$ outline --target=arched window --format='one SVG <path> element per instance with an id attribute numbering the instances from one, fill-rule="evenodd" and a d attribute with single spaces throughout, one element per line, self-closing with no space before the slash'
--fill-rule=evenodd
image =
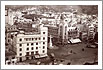
<path id="1" fill-rule="evenodd" d="M 66 36 L 67 27 L 66 25 L 65 28 L 65 34 Z"/>
<path id="2" fill-rule="evenodd" d="M 60 26 L 60 35 L 62 35 L 62 26 Z"/>

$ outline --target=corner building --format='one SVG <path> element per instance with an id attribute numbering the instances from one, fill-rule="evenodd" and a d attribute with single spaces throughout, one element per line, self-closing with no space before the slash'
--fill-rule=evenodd
<path id="1" fill-rule="evenodd" d="M 15 44 L 16 49 L 17 47 L 16 53 L 17 51 L 17 59 L 18 61 L 22 61 L 32 59 L 38 58 L 47 57 L 47 42 L 48 32 L 48 28 L 46 27 L 40 26 L 38 29 L 40 30 L 37 32 L 25 33 L 27 32 L 21 33 L 19 33 L 15 39 L 16 43 Z"/>

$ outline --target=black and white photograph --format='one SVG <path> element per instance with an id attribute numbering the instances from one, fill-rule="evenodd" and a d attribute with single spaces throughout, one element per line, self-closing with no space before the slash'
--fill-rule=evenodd
<path id="1" fill-rule="evenodd" d="M 102 28 L 101 30 L 99 29 L 102 23 L 100 22 L 98 17 L 100 16 L 98 9 L 99 9 L 99 5 L 98 4 L 90 5 L 91 4 L 84 5 L 86 4 L 78 5 L 80 4 L 73 5 L 68 3 L 68 5 L 63 4 L 51 5 L 50 3 L 45 5 L 46 4 L 35 4 L 35 1 L 34 4 L 28 4 L 30 5 L 24 3 L 22 6 L 21 2 L 20 4 L 6 4 L 4 6 L 5 13 L 3 14 L 4 18 L 3 17 L 4 21 L 2 20 L 0 20 L 4 22 L 4 27 L 3 31 L 5 36 L 2 37 L 5 38 L 4 46 L 1 46 L 1 48 L 3 47 L 4 48 L 5 46 L 4 52 L 5 50 L 4 57 L 4 64 L 7 66 L 29 65 L 33 66 L 35 65 L 39 66 L 38 65 L 42 66 L 43 65 L 53 66 L 60 65 L 61 67 L 66 65 L 67 66 L 77 65 L 90 66 L 100 65 L 98 63 L 99 57 L 98 59 L 99 53 L 98 51 L 101 51 L 102 47 L 102 43 L 98 43 L 101 42 L 102 36 L 100 37 L 101 39 L 97 39 L 99 38 L 98 32 L 100 34 L 99 32 L 102 32 Z M 103 57 L 100 54 L 101 58 Z M 19 3 L 21 1 L 17 2 Z M 100 44 L 99 46 L 97 45 Z"/>

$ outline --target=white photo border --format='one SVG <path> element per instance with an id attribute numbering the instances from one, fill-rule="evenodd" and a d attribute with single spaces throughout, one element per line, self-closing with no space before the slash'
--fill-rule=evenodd
<path id="1" fill-rule="evenodd" d="M 58 1 L 60 2 L 56 1 L 1 1 L 1 69 L 102 69 L 102 1 Z M 98 65 L 5 65 L 5 5 L 98 5 L 98 58 L 99 56 L 98 61 Z"/>

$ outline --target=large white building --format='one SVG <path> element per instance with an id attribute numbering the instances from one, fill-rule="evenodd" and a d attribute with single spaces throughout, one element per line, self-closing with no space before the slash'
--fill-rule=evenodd
<path id="1" fill-rule="evenodd" d="M 39 29 L 39 32 L 33 33 L 34 32 L 28 33 L 24 32 L 23 34 L 23 32 L 18 34 L 16 38 L 15 39 L 15 47 L 18 49 L 16 50 L 17 54 L 16 56 L 18 61 L 21 61 L 31 59 L 40 58 L 48 56 L 47 55 L 47 42 L 48 32 L 48 28 L 47 27 L 39 26 L 41 27 L 37 29 Z"/>

